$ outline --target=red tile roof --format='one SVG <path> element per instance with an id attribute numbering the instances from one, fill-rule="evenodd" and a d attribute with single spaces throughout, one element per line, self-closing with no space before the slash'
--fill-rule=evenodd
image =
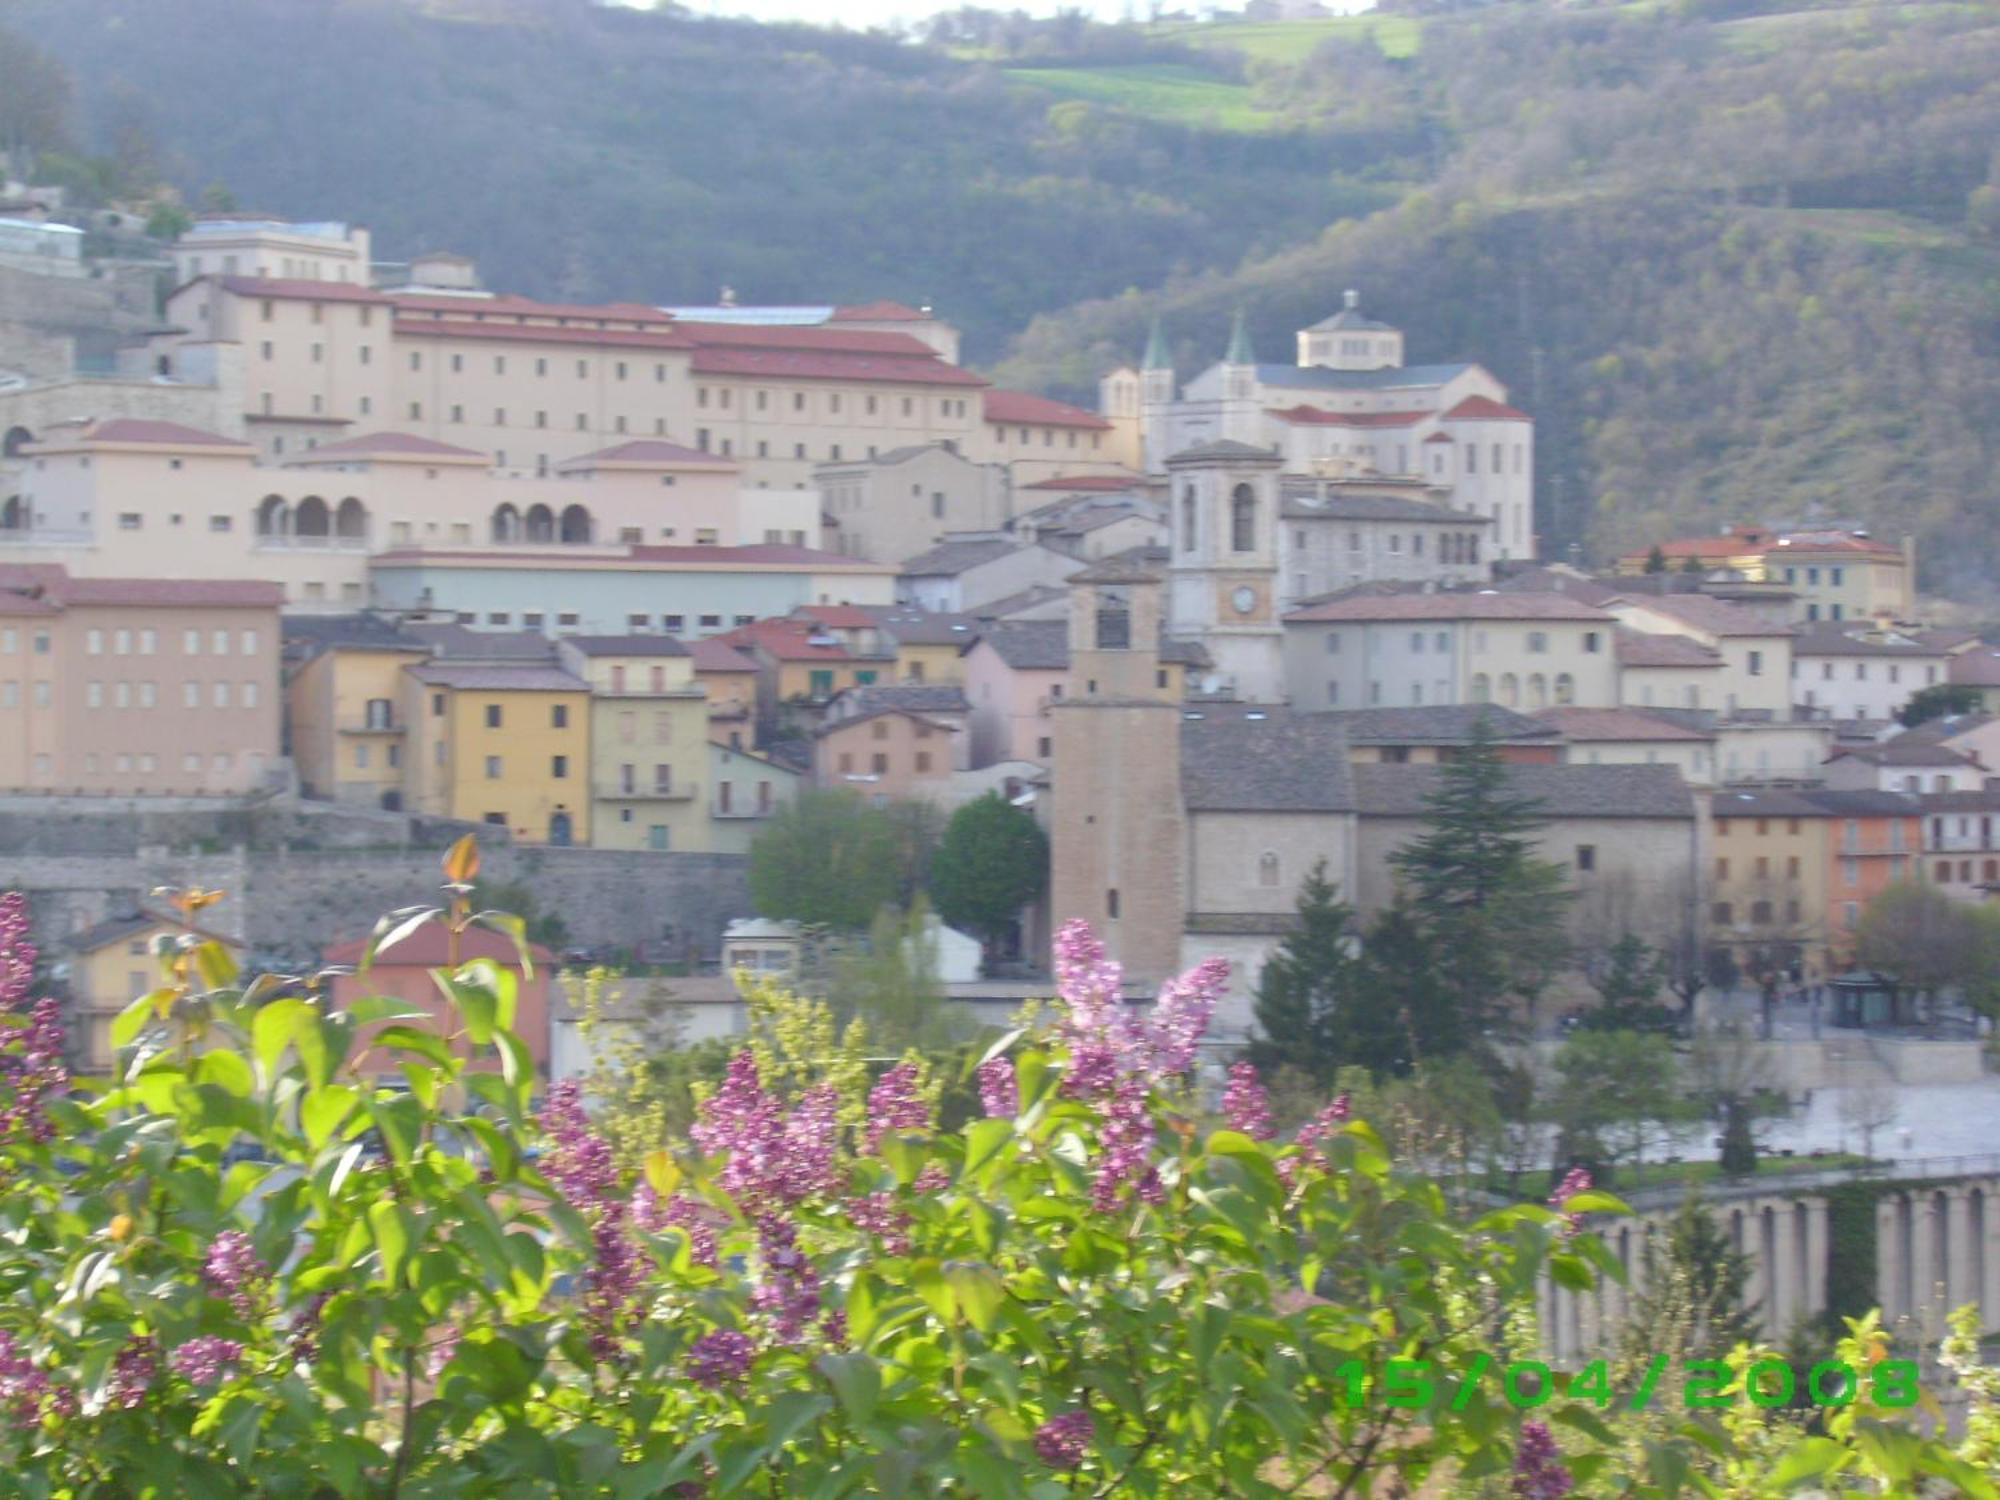
<path id="1" fill-rule="evenodd" d="M 1284 617 L 1289 622 L 1354 621 L 1494 620 L 1555 620 L 1612 622 L 1612 615 L 1562 594 L 1498 593 L 1479 591 L 1354 596 L 1329 600 L 1293 611 Z"/>
<path id="2" fill-rule="evenodd" d="M 689 643 L 694 672 L 730 672 L 753 673 L 758 669 L 755 661 L 719 637 L 703 637 Z"/>
<path id="3" fill-rule="evenodd" d="M 1720 668 L 1724 663 L 1719 652 L 1690 637 L 1675 634 L 1642 632 L 1621 625 L 1615 632 L 1616 657 L 1621 666 L 1675 668 Z"/>
<path id="4" fill-rule="evenodd" d="M 1526 413 L 1487 397 L 1475 395 L 1465 399 L 1444 414 L 1443 420 L 1491 420 L 1528 421 L 1532 420 Z"/>
<path id="5" fill-rule="evenodd" d="M 1069 404 L 1030 394 L 990 389 L 983 397 L 985 419 L 990 423 L 1057 426 L 1105 430 L 1112 425 L 1099 415 Z"/>
<path id="6" fill-rule="evenodd" d="M 697 466 L 719 469 L 734 469 L 738 467 L 734 460 L 662 439 L 637 439 L 567 459 L 555 465 L 558 470 L 582 469 L 598 465 L 616 464 L 673 467 Z"/>
<path id="7" fill-rule="evenodd" d="M 853 659 L 843 644 L 822 634 L 824 627 L 809 621 L 791 618 L 768 618 L 734 629 L 717 638 L 736 648 L 760 650 L 779 660 L 849 661 Z"/>
<path id="8" fill-rule="evenodd" d="M 416 434 L 386 431 L 357 435 L 322 444 L 292 456 L 291 461 L 309 463 L 318 459 L 383 455 L 423 457 L 474 457 L 486 462 L 490 456 L 481 451 L 446 443 Z"/>
<path id="9" fill-rule="evenodd" d="M 911 335 L 893 332 L 814 326 L 707 323 L 696 321 L 678 321 L 674 328 L 692 343 L 705 348 L 744 348 L 893 356 L 938 360 L 935 349 Z"/>
<path id="10" fill-rule="evenodd" d="M 1298 425 L 1328 425 L 1354 427 L 1396 427 L 1416 425 L 1433 414 L 1421 411 L 1353 412 L 1330 411 L 1303 405 L 1272 413 L 1280 419 Z"/>
<path id="11" fill-rule="evenodd" d="M 1436 432 L 1421 441 L 1427 444 L 1448 443 L 1454 441 L 1449 435 L 1442 432 Z"/>
<path id="12" fill-rule="evenodd" d="M 1778 539 L 1765 553 L 1768 561 L 1779 561 L 1787 554 L 1859 554 L 1877 557 L 1901 558 L 1902 554 L 1900 547 L 1867 537 L 1856 536 L 1850 533 L 1826 532 L 1822 533 L 1791 533 Z"/>
<path id="13" fill-rule="evenodd" d="M 377 957 L 376 966 L 440 966 L 448 961 L 448 933 L 441 923 L 426 923 Z M 473 926 L 462 932 L 459 950 L 461 960 L 488 957 L 511 967 L 518 965 L 518 952 L 511 939 L 488 928 Z M 367 939 L 355 939 L 335 944 L 324 951 L 322 961 L 327 964 L 358 965 L 366 947 Z M 549 966 L 553 956 L 545 946 L 530 943 L 529 951 L 536 966 Z"/>
<path id="14" fill-rule="evenodd" d="M 38 593 L 46 603 L 61 608 L 84 606 L 117 607 L 278 608 L 283 602 L 283 588 L 277 583 L 243 580 L 164 580 L 140 578 L 72 578 L 60 564 L 0 565 L 0 588 L 18 597 Z"/>
<path id="15" fill-rule="evenodd" d="M 932 314 L 892 300 L 878 300 L 854 306 L 835 308 L 829 321 L 836 323 L 854 321 L 929 321 Z"/>
<path id="16" fill-rule="evenodd" d="M 2000 687 L 2000 648 L 1983 643 L 1950 658 L 1947 669 L 1948 678 L 1954 684 L 1987 687 Z"/>
<path id="17" fill-rule="evenodd" d="M 182 424 L 161 420 L 130 418 L 108 418 L 83 426 L 72 434 L 65 433 L 60 426 L 51 429 L 43 441 L 46 446 L 89 443 L 94 444 L 112 444 L 249 448 L 246 442 Z"/>
<path id="18" fill-rule="evenodd" d="M 1095 474 L 1053 477 L 1021 485 L 1021 489 L 1071 492 L 1119 492 L 1145 484 L 1144 478 L 1138 474 L 1123 472 L 1115 474 Z"/>
<path id="19" fill-rule="evenodd" d="M 397 336 L 464 338 L 489 341 L 581 345 L 660 350 L 685 350 L 693 346 L 670 325 L 645 330 L 609 329 L 510 322 L 476 322 L 466 319 L 449 319 L 398 315 L 393 323 Z"/>
<path id="20" fill-rule="evenodd" d="M 931 356 L 877 355 L 770 349 L 700 348 L 693 355 L 689 366 L 694 373 L 792 380 L 838 380 L 881 383 L 978 387 L 987 384 L 982 378 Z"/>
<path id="21" fill-rule="evenodd" d="M 879 623 L 875 615 L 859 606 L 843 604 L 825 605 L 813 604 L 800 606 L 796 612 L 830 628 L 849 629 L 874 629 Z"/>
<path id="22" fill-rule="evenodd" d="M 387 304 L 390 299 L 380 291 L 356 284 L 300 279 L 272 278 L 235 275 L 221 275 L 210 279 L 227 291 L 238 295 L 284 300 L 361 303 L 375 305 Z"/>

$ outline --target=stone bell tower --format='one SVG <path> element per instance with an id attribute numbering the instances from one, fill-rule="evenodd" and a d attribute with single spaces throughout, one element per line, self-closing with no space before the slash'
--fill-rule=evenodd
<path id="1" fill-rule="evenodd" d="M 1185 818 L 1180 783 L 1180 704 L 1160 661 L 1162 578 L 1154 565 L 1127 555 L 1108 559 L 1070 578 L 1069 676 L 1064 695 L 1052 705 L 1051 914 L 1055 922 L 1086 918 L 1131 977 L 1153 983 L 1178 972 L 1184 913 Z"/>
<path id="2" fill-rule="evenodd" d="M 1168 633 L 1200 639 L 1217 670 L 1243 702 L 1284 702 L 1281 623 L 1278 614 L 1280 456 L 1275 451 L 1224 438 L 1177 454 L 1167 460 L 1172 504 Z"/>

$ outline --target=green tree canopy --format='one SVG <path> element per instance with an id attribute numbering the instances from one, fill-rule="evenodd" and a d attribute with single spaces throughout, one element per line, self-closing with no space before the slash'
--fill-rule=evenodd
<path id="1" fill-rule="evenodd" d="M 1915 727 L 1930 720 L 1978 711 L 1983 703 L 1980 688 L 1967 684 L 1939 683 L 1919 689 L 1897 713 L 1897 720 L 1906 727 Z"/>
<path id="2" fill-rule="evenodd" d="M 1036 899 L 1046 887 L 1049 871 L 1049 840 L 1030 812 L 1015 806 L 995 791 L 961 806 L 952 816 L 930 862 L 929 889 L 939 914 L 947 924 L 980 936 L 990 954 L 1024 907 Z"/>
<path id="3" fill-rule="evenodd" d="M 866 930 L 883 907 L 895 903 L 903 871 L 903 844 L 895 819 L 885 810 L 872 807 L 855 792 L 836 790 L 808 792 L 776 815 L 751 846 L 749 870 L 750 896 L 760 915 L 846 931 Z"/>

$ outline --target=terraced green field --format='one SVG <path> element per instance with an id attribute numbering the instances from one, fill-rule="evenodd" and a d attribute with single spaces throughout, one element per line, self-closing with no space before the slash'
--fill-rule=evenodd
<path id="1" fill-rule="evenodd" d="M 1422 21 L 1410 16 L 1378 16 L 1365 14 L 1311 20 L 1267 22 L 1165 23 L 1157 27 L 1158 34 L 1191 45 L 1238 51 L 1254 58 L 1294 63 L 1309 55 L 1323 42 L 1333 38 L 1372 39 L 1384 55 L 1395 59 L 1416 56 L 1421 43 Z"/>
<path id="2" fill-rule="evenodd" d="M 1065 98 L 1080 99 L 1187 126 L 1255 132 L 1273 129 L 1277 117 L 1253 105 L 1251 89 L 1183 64 L 1156 63 L 1099 66 L 1088 68 L 1007 68 L 1008 78 Z"/>

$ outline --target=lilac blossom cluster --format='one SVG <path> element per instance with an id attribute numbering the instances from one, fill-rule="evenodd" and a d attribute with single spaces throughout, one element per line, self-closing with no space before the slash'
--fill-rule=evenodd
<path id="1" fill-rule="evenodd" d="M 170 1360 L 172 1367 L 192 1383 L 198 1385 L 213 1385 L 221 1380 L 229 1368 L 242 1359 L 243 1346 L 238 1342 L 214 1336 L 203 1336 L 181 1345 L 174 1350 Z"/>
<path id="2" fill-rule="evenodd" d="M 108 1407 L 131 1411 L 141 1405 L 158 1374 L 158 1346 L 150 1336 L 141 1335 L 128 1342 L 115 1357 L 105 1384 L 105 1400 Z"/>
<path id="3" fill-rule="evenodd" d="M 677 1193 L 662 1201 L 649 1183 L 641 1183 L 634 1195 L 632 1213 L 635 1226 L 646 1233 L 658 1234 L 670 1228 L 680 1229 L 688 1238 L 691 1258 L 698 1264 L 710 1267 L 717 1266 L 719 1251 L 717 1227 L 722 1217 L 717 1211 L 684 1194 Z"/>
<path id="4" fill-rule="evenodd" d="M 1561 1453 L 1550 1428 L 1541 1421 L 1531 1419 L 1523 1421 L 1510 1484 L 1510 1494 L 1518 1500 L 1561 1500 L 1571 1493 L 1574 1478 L 1561 1462 Z"/>
<path id="5" fill-rule="evenodd" d="M 39 1144 L 50 1139 L 54 1130 L 44 1111 L 45 1101 L 68 1090 L 68 1075 L 64 1060 L 64 1038 L 58 1005 L 54 1000 L 31 998 L 37 950 L 30 941 L 27 904 L 19 891 L 0 894 L 0 1017 L 27 1014 L 28 1026 L 18 1033 L 0 1032 L 0 1087 L 9 1097 L 0 1106 L 0 1141 L 11 1135 L 22 1135 Z"/>
<path id="6" fill-rule="evenodd" d="M 844 1205 L 849 1222 L 862 1231 L 878 1236 L 885 1252 L 892 1255 L 906 1255 L 910 1248 L 909 1230 L 912 1222 L 910 1215 L 898 1206 L 895 1195 L 886 1191 L 847 1199 Z"/>
<path id="7" fill-rule="evenodd" d="M 738 1381 L 748 1372 L 755 1353 L 755 1344 L 747 1335 L 735 1330 L 719 1329 L 704 1335 L 691 1346 L 688 1362 L 688 1375 L 698 1383 L 713 1388 Z"/>
<path id="8" fill-rule="evenodd" d="M 1571 1167 L 1549 1198 L 1548 1205 L 1560 1212 L 1570 1200 L 1590 1190 L 1594 1184 L 1591 1174 L 1584 1166 L 1578 1165 Z M 1566 1213 L 1565 1238 L 1573 1237 L 1582 1229 L 1583 1217 L 1582 1213 Z"/>
<path id="9" fill-rule="evenodd" d="M 56 1393 L 46 1373 L 36 1367 L 29 1355 L 20 1348 L 10 1333 L 0 1329 L 0 1418 L 16 1426 L 28 1427 L 39 1421 L 45 1408 L 54 1400 Z"/>
<path id="10" fill-rule="evenodd" d="M 638 1249 L 628 1227 L 629 1206 L 618 1191 L 618 1174 L 609 1143 L 592 1129 L 582 1104 L 580 1086 L 572 1079 L 553 1088 L 540 1118 L 551 1147 L 543 1162 L 544 1172 L 576 1210 L 589 1218 L 594 1261 L 584 1280 L 583 1303 L 593 1351 L 599 1358 L 610 1358 L 617 1351 L 619 1330 L 628 1323 L 639 1299 L 644 1273 Z"/>
<path id="11" fill-rule="evenodd" d="M 1270 1140 L 1275 1133 L 1267 1094 L 1253 1065 L 1245 1060 L 1232 1065 L 1222 1101 L 1222 1113 L 1227 1127 L 1258 1140 Z"/>
<path id="12" fill-rule="evenodd" d="M 1323 1143 L 1342 1129 L 1350 1120 L 1352 1108 L 1350 1094 L 1342 1093 L 1298 1130 L 1295 1140 L 1300 1150 L 1297 1156 L 1284 1158 L 1277 1163 L 1280 1176 L 1288 1185 L 1292 1184 L 1301 1168 L 1309 1163 L 1326 1170 L 1330 1165 Z"/>
<path id="13" fill-rule="evenodd" d="M 865 1129 L 865 1149 L 871 1153 L 878 1152 L 882 1135 L 892 1131 L 927 1131 L 932 1128 L 931 1110 L 918 1091 L 918 1066 L 913 1062 L 902 1062 L 888 1069 L 872 1088 L 867 1101 L 867 1121 Z"/>
<path id="14" fill-rule="evenodd" d="M 1082 1464 L 1094 1434 L 1093 1420 L 1087 1411 L 1076 1410 L 1050 1418 L 1039 1426 L 1032 1442 L 1039 1459 L 1050 1468 L 1073 1471 Z"/>
<path id="15" fill-rule="evenodd" d="M 1014 1119 L 1019 1113 L 1019 1090 L 1015 1067 L 1011 1059 L 1002 1056 L 993 1058 L 979 1065 L 977 1072 L 977 1081 L 983 1113 L 990 1118 Z"/>
<path id="16" fill-rule="evenodd" d="M 1222 960 L 1209 960 L 1164 986 L 1149 1018 L 1130 1016 L 1122 998 L 1122 970 L 1109 960 L 1086 922 L 1072 920 L 1060 929 L 1055 943 L 1056 980 L 1067 1011 L 1058 1031 L 1070 1052 L 1062 1089 L 1067 1096 L 1104 1106 L 1103 1150 L 1093 1188 L 1093 1200 L 1100 1210 L 1112 1210 L 1131 1197 L 1158 1202 L 1159 1180 L 1151 1162 L 1155 1133 L 1149 1100 L 1154 1088 L 1191 1070 L 1228 971 Z"/>
<path id="17" fill-rule="evenodd" d="M 247 1320 L 256 1316 L 259 1295 L 269 1278 L 269 1268 L 257 1253 L 249 1236 L 240 1230 L 224 1230 L 211 1243 L 203 1265 L 202 1277 L 217 1294 L 226 1298 L 238 1316 Z"/>
<path id="18" fill-rule="evenodd" d="M 27 903 L 19 891 L 0 893 L 0 1012 L 18 1012 L 29 1007 L 37 949 L 29 940 L 29 921 Z"/>

